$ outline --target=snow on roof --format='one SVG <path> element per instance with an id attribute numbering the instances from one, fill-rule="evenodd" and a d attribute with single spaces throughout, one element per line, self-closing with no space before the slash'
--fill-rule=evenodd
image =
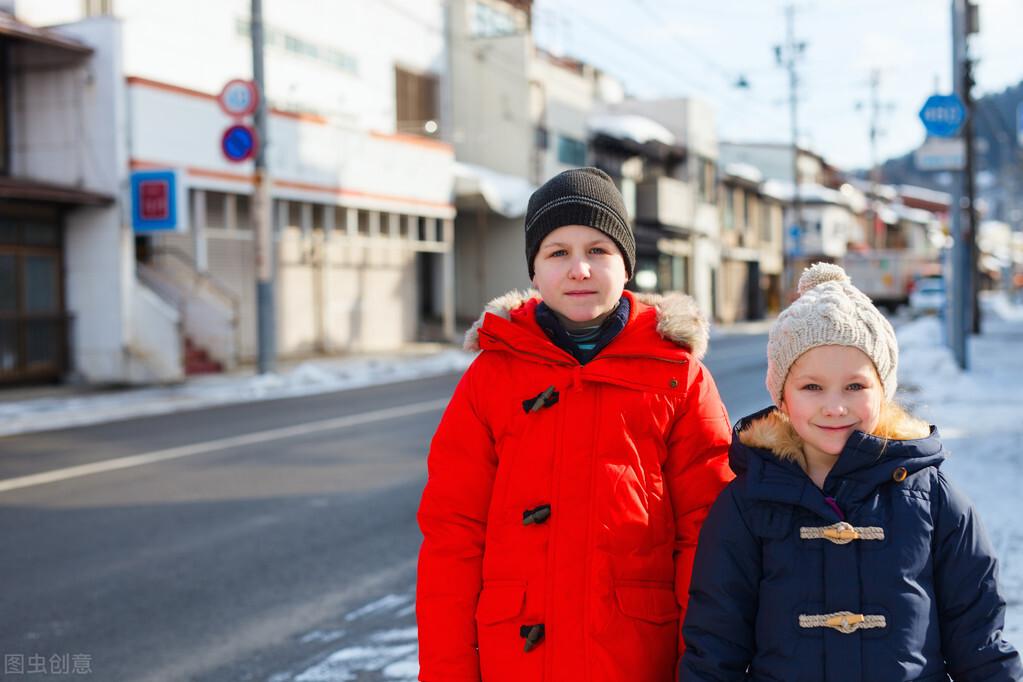
<path id="1" fill-rule="evenodd" d="M 616 139 L 628 139 L 644 145 L 649 142 L 660 142 L 669 146 L 677 146 L 677 139 L 667 128 L 653 120 L 643 116 L 634 114 L 614 114 L 604 113 L 590 116 L 587 122 L 587 126 L 591 132 L 600 133 Z"/>
<path id="2" fill-rule="evenodd" d="M 936 216 L 931 212 L 921 209 L 909 207 L 902 204 L 892 204 L 891 209 L 901 218 L 913 222 L 924 224 L 928 224 L 937 221 Z"/>
<path id="3" fill-rule="evenodd" d="M 739 162 L 725 164 L 723 171 L 725 175 L 745 180 L 758 184 L 764 180 L 763 174 L 760 169 L 750 164 Z"/>
<path id="4" fill-rule="evenodd" d="M 825 203 L 851 207 L 848 198 L 839 191 L 816 184 L 804 183 L 799 186 L 800 201 L 806 203 Z M 788 202 L 793 200 L 793 183 L 779 180 L 769 180 L 764 183 L 762 190 L 763 194 Z"/>
<path id="5" fill-rule="evenodd" d="M 494 211 L 508 218 L 517 218 L 525 214 L 529 198 L 537 188 L 524 178 L 501 173 L 485 167 L 456 161 L 454 167 L 456 196 L 465 196 L 479 193 Z"/>
<path id="6" fill-rule="evenodd" d="M 951 204 L 951 196 L 947 193 L 913 185 L 899 185 L 897 188 L 899 194 L 903 197 L 917 199 L 947 205 Z"/>

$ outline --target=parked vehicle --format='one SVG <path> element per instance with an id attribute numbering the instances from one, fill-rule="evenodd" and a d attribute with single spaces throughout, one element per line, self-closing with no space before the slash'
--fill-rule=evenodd
<path id="1" fill-rule="evenodd" d="M 917 280 L 909 297 L 909 306 L 914 314 L 941 314 L 946 304 L 946 288 L 944 278 L 940 276 L 927 276 Z"/>
<path id="2" fill-rule="evenodd" d="M 878 307 L 883 307 L 894 313 L 900 306 L 908 304 L 916 280 L 925 273 L 937 267 L 936 263 L 921 256 L 901 250 L 878 250 L 866 252 L 850 252 L 840 262 L 855 286 L 865 293 Z"/>

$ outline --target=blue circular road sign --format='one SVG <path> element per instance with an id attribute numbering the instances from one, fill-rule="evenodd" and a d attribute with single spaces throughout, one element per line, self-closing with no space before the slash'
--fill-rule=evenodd
<path id="1" fill-rule="evenodd" d="M 966 112 L 964 105 L 958 95 L 953 93 L 948 95 L 933 95 L 928 98 L 919 112 L 919 116 L 929 135 L 940 137 L 953 137 L 957 135 L 965 120 Z"/>
<path id="2" fill-rule="evenodd" d="M 257 141 L 254 129 L 250 125 L 238 124 L 229 127 L 222 136 L 221 147 L 224 154 L 227 159 L 234 162 L 242 162 L 248 160 L 254 155 Z"/>

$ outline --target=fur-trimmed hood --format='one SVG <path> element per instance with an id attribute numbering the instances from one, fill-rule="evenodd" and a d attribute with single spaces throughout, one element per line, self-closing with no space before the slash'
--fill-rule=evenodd
<path id="1" fill-rule="evenodd" d="M 640 294 L 625 292 L 634 302 L 655 308 L 657 320 L 656 330 L 661 337 L 687 350 L 698 359 L 702 359 L 707 350 L 709 337 L 709 325 L 690 296 L 681 293 L 655 294 Z M 488 313 L 509 321 L 513 312 L 535 298 L 539 302 L 540 294 L 535 290 L 523 291 L 514 290 L 494 299 L 486 305 L 483 313 L 466 333 L 463 346 L 466 351 L 475 352 L 480 350 L 479 333 Z"/>
<path id="2" fill-rule="evenodd" d="M 872 434 L 854 433 L 840 457 L 841 467 L 836 462 L 836 469 L 849 469 L 869 467 L 883 456 L 888 460 L 902 458 L 916 461 L 911 470 L 941 461 L 945 458 L 936 429 L 925 422 L 910 415 L 895 404 L 891 402 L 883 408 L 879 424 Z M 730 465 L 736 473 L 746 469 L 753 454 L 785 463 L 794 463 L 805 471 L 806 462 L 803 450 L 803 441 L 785 414 L 776 407 L 771 407 L 740 420 L 733 429 L 733 442 L 730 454 Z M 867 454 L 858 462 L 852 462 L 860 454 Z M 853 451 L 848 457 L 846 451 Z"/>

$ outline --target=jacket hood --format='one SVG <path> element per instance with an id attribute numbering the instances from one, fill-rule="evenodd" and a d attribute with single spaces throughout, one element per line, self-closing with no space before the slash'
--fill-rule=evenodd
<path id="1" fill-rule="evenodd" d="M 699 360 L 704 356 L 708 347 L 709 325 L 690 296 L 680 293 L 658 294 L 636 294 L 625 290 L 624 294 L 633 303 L 629 322 L 633 321 L 639 312 L 637 303 L 653 308 L 656 316 L 656 330 L 660 337 L 688 351 Z M 483 313 L 466 333 L 463 348 L 471 353 L 481 350 L 480 333 L 489 315 L 511 322 L 516 313 L 531 312 L 541 300 L 539 293 L 533 289 L 526 291 L 511 291 L 487 304 Z"/>
<path id="2" fill-rule="evenodd" d="M 734 425 L 728 463 L 736 474 L 746 473 L 747 490 L 755 497 L 816 507 L 821 494 L 810 495 L 806 489 L 818 490 L 806 475 L 802 441 L 785 415 L 776 407 L 772 406 L 742 419 Z M 938 467 L 946 457 L 936 426 L 927 426 L 925 435 L 920 432 L 920 422 L 911 418 L 889 425 L 884 436 L 853 432 L 825 481 L 824 491 L 826 495 L 835 495 L 834 490 L 845 485 L 847 495 L 853 498 L 864 498 L 883 483 L 891 481 L 895 470 L 905 468 L 907 477 L 928 467 Z"/>

